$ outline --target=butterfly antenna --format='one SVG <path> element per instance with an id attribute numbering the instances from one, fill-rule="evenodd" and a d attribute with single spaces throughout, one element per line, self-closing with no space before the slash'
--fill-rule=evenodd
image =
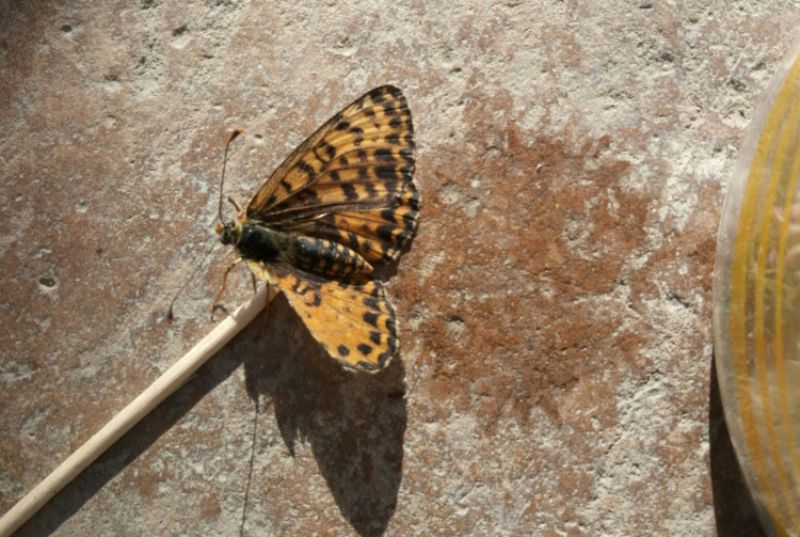
<path id="1" fill-rule="evenodd" d="M 233 130 L 226 144 L 225 148 L 220 184 L 220 193 L 218 211 L 219 220 L 222 224 L 223 220 L 222 211 L 224 195 L 224 181 L 227 158 L 229 147 L 232 141 L 236 139 L 243 131 L 237 128 Z"/>
<path id="2" fill-rule="evenodd" d="M 186 287 L 189 282 L 193 281 L 197 273 L 205 264 L 208 258 L 212 254 L 214 244 L 213 243 L 207 251 L 202 262 L 196 267 L 189 278 L 185 280 L 183 284 L 174 296 L 170 303 L 166 316 L 168 321 L 172 321 L 174 317 L 173 307 L 177 299 Z M 226 144 L 224 154 L 220 185 L 220 196 L 218 214 L 220 222 L 223 222 L 222 210 L 223 200 L 223 194 L 224 180 L 228 153 L 231 142 L 237 138 L 243 131 L 237 128 L 233 130 Z"/>

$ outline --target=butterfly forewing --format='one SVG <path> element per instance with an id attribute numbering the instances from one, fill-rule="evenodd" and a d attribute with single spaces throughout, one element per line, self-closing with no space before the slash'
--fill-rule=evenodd
<path id="1" fill-rule="evenodd" d="M 388 85 L 370 91 L 328 121 L 293 153 L 266 182 L 248 206 L 247 217 L 275 228 L 306 233 L 342 243 L 372 262 L 385 262 L 395 259 L 414 230 L 419 208 L 419 198 L 413 181 L 414 159 L 413 124 L 405 99 L 399 89 Z M 339 228 L 340 215 L 346 216 L 347 228 Z"/>

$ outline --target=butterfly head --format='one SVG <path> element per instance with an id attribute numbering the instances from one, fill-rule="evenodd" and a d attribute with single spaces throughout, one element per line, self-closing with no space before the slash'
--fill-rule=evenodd
<path id="1" fill-rule="evenodd" d="M 223 224 L 222 222 L 218 222 L 215 227 L 215 231 L 224 245 L 235 244 L 237 241 L 241 232 L 241 225 L 234 221 L 230 221 Z"/>

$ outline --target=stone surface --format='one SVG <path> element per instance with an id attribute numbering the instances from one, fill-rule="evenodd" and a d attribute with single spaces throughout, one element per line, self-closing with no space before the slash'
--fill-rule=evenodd
<path id="1" fill-rule="evenodd" d="M 281 298 L 184 386 L 54 499 L 20 531 L 21 535 L 638 535 L 760 535 L 731 452 L 711 378 L 711 295 L 715 234 L 726 183 L 754 105 L 792 42 L 800 11 L 794 2 L 476 2 L 167 2 L 7 2 L 0 4 L 1 229 L 0 508 L 3 512 L 212 328 L 207 310 L 232 254 L 212 245 L 222 150 L 230 128 L 246 129 L 231 151 L 227 191 L 243 201 L 292 148 L 338 109 L 374 85 L 393 83 L 403 88 L 414 114 L 418 148 L 417 178 L 424 202 L 419 233 L 389 285 L 401 320 L 401 358 L 375 377 L 347 373 L 325 356 Z M 236 271 L 226 303 L 236 305 L 250 294 L 248 275 Z M 187 279 L 171 324 L 163 319 L 170 300 Z"/>

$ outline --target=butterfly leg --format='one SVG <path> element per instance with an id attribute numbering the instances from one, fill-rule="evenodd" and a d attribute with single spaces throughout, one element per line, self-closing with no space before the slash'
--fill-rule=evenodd
<path id="1" fill-rule="evenodd" d="M 241 212 L 242 211 L 240 207 L 237 202 L 233 199 L 233 197 L 229 195 L 227 198 L 227 201 L 233 205 L 237 211 L 237 212 Z"/>
<path id="2" fill-rule="evenodd" d="M 226 288 L 227 278 L 231 270 L 242 262 L 242 258 L 237 258 L 232 264 L 227 267 L 223 275 L 223 281 L 221 287 L 217 293 L 212 304 L 211 313 L 211 320 L 214 320 L 214 314 L 217 309 L 221 309 L 224 313 L 228 313 L 225 307 L 221 304 L 219 302 Z"/>

